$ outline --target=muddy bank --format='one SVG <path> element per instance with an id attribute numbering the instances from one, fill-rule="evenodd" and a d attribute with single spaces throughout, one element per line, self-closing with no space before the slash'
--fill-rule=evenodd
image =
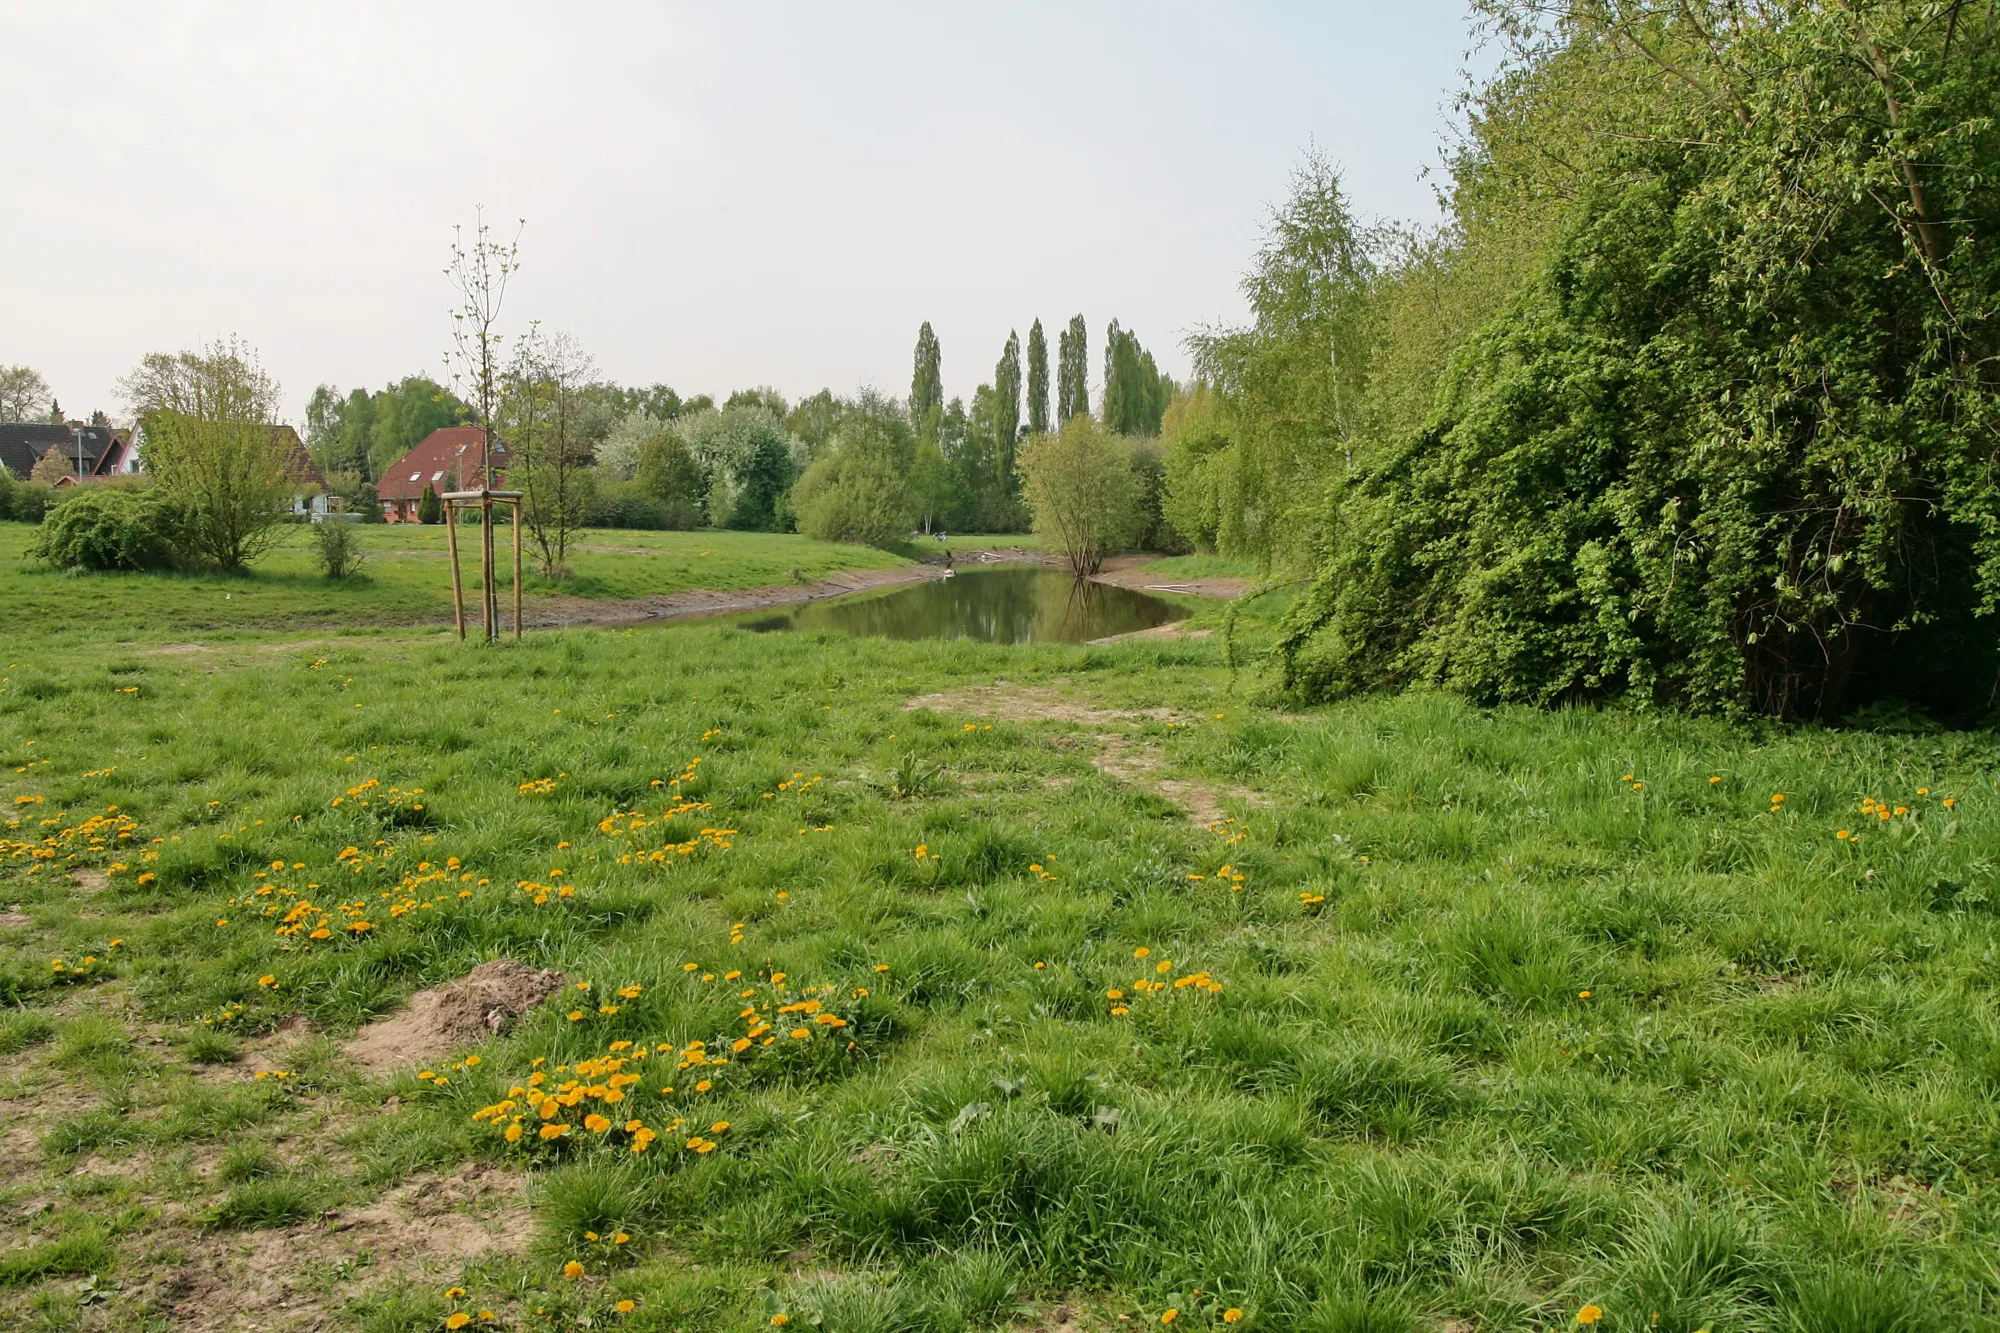
<path id="1" fill-rule="evenodd" d="M 692 589 L 634 599 L 612 601 L 557 595 L 531 599 L 523 610 L 526 628 L 613 626 L 768 609 L 944 577 L 942 567 L 925 563 L 898 568 L 843 571 L 805 584 L 773 585 L 730 591 Z M 511 626 L 510 613 L 503 608 L 503 620 Z"/>
<path id="2" fill-rule="evenodd" d="M 1227 600 L 1239 596 L 1249 585 L 1249 580 L 1233 578 L 1212 578 L 1172 581 L 1144 572 L 1142 567 L 1163 558 L 1157 555 L 1140 553 L 1109 557 L 1091 581 L 1142 591 L 1160 591 Z M 1046 551 L 1022 547 L 1006 547 L 944 552 L 921 556 L 925 563 L 960 567 L 987 564 L 1027 563 L 1054 568 L 1067 567 L 1061 557 Z"/>

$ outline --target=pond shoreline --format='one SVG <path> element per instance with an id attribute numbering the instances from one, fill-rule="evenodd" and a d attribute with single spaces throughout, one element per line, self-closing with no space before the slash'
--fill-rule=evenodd
<path id="1" fill-rule="evenodd" d="M 629 626 L 768 610 L 944 578 L 958 567 L 1025 564 L 1060 569 L 1065 563 L 1052 553 L 1019 546 L 942 552 L 920 556 L 913 565 L 890 569 L 844 571 L 809 583 L 771 585 L 728 591 L 693 589 L 613 602 L 558 595 L 530 599 L 524 618 L 526 628 L 537 629 Z M 1238 596 L 1247 585 L 1247 580 L 1218 578 L 1165 582 L 1144 575 L 1140 568 L 1162 557 L 1142 553 L 1112 557 L 1091 581 L 1141 592 L 1164 592 L 1226 600 Z"/>

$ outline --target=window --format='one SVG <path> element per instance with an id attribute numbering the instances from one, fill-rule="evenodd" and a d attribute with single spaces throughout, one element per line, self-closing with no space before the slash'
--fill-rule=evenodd
<path id="1" fill-rule="evenodd" d="M 440 481 L 445 474 L 443 470 L 439 470 L 433 473 L 432 482 Z"/>
<path id="2" fill-rule="evenodd" d="M 413 483 L 420 481 L 421 477 L 421 472 L 414 472 L 409 476 L 409 481 Z"/>

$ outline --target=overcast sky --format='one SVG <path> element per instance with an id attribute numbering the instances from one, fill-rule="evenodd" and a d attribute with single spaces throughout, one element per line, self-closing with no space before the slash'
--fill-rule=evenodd
<path id="1" fill-rule="evenodd" d="M 572 332 L 620 383 L 668 382 L 687 395 L 769 383 L 793 399 L 824 386 L 906 392 L 918 322 L 934 323 L 950 395 L 988 379 L 1009 329 L 1086 314 L 1097 365 L 1105 322 L 1116 316 L 1178 375 L 1187 330 L 1244 314 L 1236 281 L 1303 148 L 1314 142 L 1340 166 L 1362 216 L 1436 220 L 1430 181 L 1469 43 L 1462 0 L 1300 3 L 972 3 L 446 4 L 223 4 L 0 0 L 0 122 L 9 127 L 0 239 L 0 363 L 36 366 L 71 414 L 121 409 L 114 383 L 143 355 L 238 333 L 260 349 L 296 420 L 315 383 L 373 387 L 411 372 L 439 373 L 452 297 L 442 272 L 455 222 L 528 220 L 506 316 Z"/>

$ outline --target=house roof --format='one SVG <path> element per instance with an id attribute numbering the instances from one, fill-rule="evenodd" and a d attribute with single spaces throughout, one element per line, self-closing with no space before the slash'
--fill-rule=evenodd
<path id="1" fill-rule="evenodd" d="M 73 463 L 78 457 L 80 443 L 84 475 L 94 475 L 105 470 L 114 461 L 120 442 L 119 433 L 107 426 L 72 426 L 52 423 L 0 423 L 0 466 L 4 466 L 18 478 L 26 480 L 37 462 L 53 448 Z"/>
<path id="2" fill-rule="evenodd" d="M 274 425 L 269 428 L 275 438 L 289 446 L 287 469 L 295 482 L 325 488 L 326 483 L 323 475 L 314 462 L 294 428 L 288 425 Z"/>
<path id="3" fill-rule="evenodd" d="M 26 479 L 41 456 L 50 446 L 71 443 L 72 437 L 66 426 L 48 423 L 0 423 L 0 466 L 4 466 L 18 479 Z"/>
<path id="4" fill-rule="evenodd" d="M 478 483 L 483 466 L 483 430 L 476 426 L 456 426 L 437 429 L 400 458 L 383 470 L 375 485 L 380 501 L 419 500 L 426 485 L 432 486 L 438 493 L 466 489 Z M 494 466 L 497 474 L 504 471 L 511 457 L 505 444 L 495 441 Z"/>

